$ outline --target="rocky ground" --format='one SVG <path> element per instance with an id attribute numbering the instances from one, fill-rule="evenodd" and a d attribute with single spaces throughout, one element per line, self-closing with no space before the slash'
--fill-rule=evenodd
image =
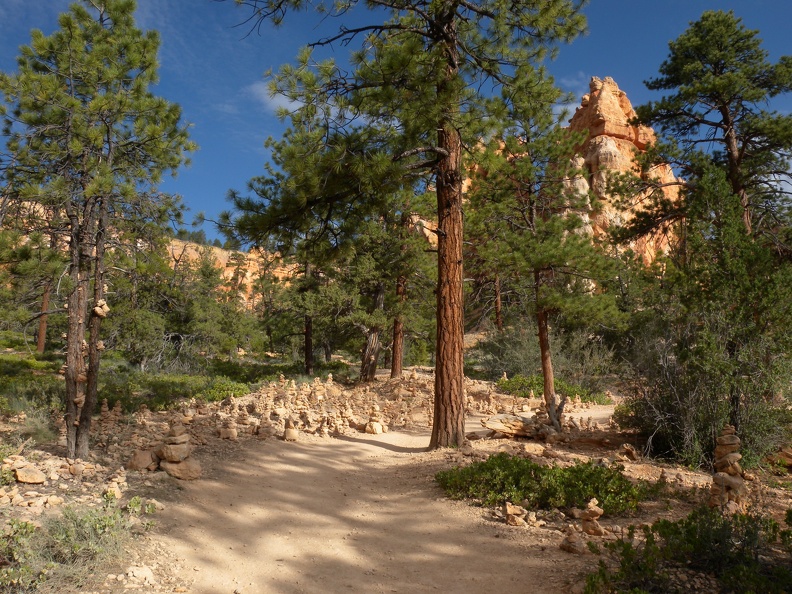
<path id="1" fill-rule="evenodd" d="M 330 381 L 296 386 L 284 379 L 248 396 L 210 405 L 188 401 L 178 410 L 154 413 L 144 410 L 128 418 L 106 408 L 96 423 L 96 443 L 90 461 L 64 459 L 60 445 L 6 457 L 1 468 L 15 477 L 15 485 L 0 488 L 0 517 L 36 520 L 67 505 L 98 506 L 109 496 L 126 501 L 135 494 L 157 509 L 152 530 L 142 530 L 121 566 L 110 568 L 97 582 L 96 592 L 288 593 L 325 591 L 416 592 L 447 591 L 481 593 L 511 591 L 552 592 L 581 591 L 585 574 L 595 569 L 598 558 L 588 553 L 584 542 L 616 539 L 627 525 L 681 516 L 708 497 L 713 475 L 647 462 L 611 421 L 612 406 L 572 405 L 564 432 L 551 432 L 531 414 L 538 403 L 497 394 L 490 383 L 467 382 L 469 444 L 457 450 L 425 452 L 429 440 L 431 375 L 415 371 L 401 382 L 377 381 L 374 386 L 346 390 Z M 564 515 L 561 511 L 526 513 L 518 509 L 485 509 L 446 499 L 432 477 L 438 470 L 484 458 L 500 450 L 528 457 L 542 464 L 569 464 L 587 460 L 623 464 L 629 477 L 658 481 L 663 474 L 674 497 L 645 505 L 631 518 L 600 517 L 596 505 Z M 750 497 L 779 511 L 792 505 L 787 492 L 756 480 L 749 483 Z M 507 437 L 482 426 L 496 415 L 520 419 L 527 437 Z M 711 586 L 703 576 L 679 576 L 699 592 Z"/>

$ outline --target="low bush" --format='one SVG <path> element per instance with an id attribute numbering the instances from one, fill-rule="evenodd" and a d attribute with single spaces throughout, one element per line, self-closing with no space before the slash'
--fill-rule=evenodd
<path id="1" fill-rule="evenodd" d="M 123 409 L 128 412 L 136 410 L 144 403 L 150 410 L 164 410 L 173 406 L 184 399 L 194 398 L 207 401 L 219 401 L 231 396 L 239 397 L 250 392 L 250 386 L 246 383 L 237 382 L 221 376 L 213 377 L 202 375 L 168 374 L 154 374 L 136 371 L 126 371 L 102 376 L 99 392 L 100 400 L 106 398 L 110 407 L 115 406 L 116 402 L 120 402 Z"/>
<path id="2" fill-rule="evenodd" d="M 104 507 L 98 509 L 78 510 L 68 507 L 63 509 L 63 515 L 46 519 L 39 528 L 28 522 L 12 520 L 0 538 L 0 591 L 18 593 L 41 592 L 83 591 L 93 578 L 106 575 L 105 565 L 123 559 L 125 545 L 129 541 L 133 515 L 140 512 L 142 506 L 127 506 L 126 511 L 119 508 L 114 501 L 107 501 Z"/>
<path id="3" fill-rule="evenodd" d="M 61 408 L 65 398 L 65 383 L 62 377 L 45 375 L 43 376 L 25 377 L 8 381 L 0 381 L 0 414 L 16 414 L 23 411 L 29 414 L 39 410 L 42 414 L 48 414 L 51 410 Z"/>
<path id="4" fill-rule="evenodd" d="M 681 568 L 712 575 L 719 581 L 724 591 L 735 592 L 779 593 L 792 591 L 792 564 L 789 553 L 792 531 L 782 529 L 772 519 L 756 514 L 738 514 L 730 517 L 713 508 L 699 508 L 680 521 L 660 520 L 642 529 L 642 538 L 636 539 L 635 527 L 630 527 L 627 537 L 604 545 L 613 563 L 600 562 L 598 570 L 587 578 L 585 594 L 601 594 L 615 592 L 683 592 L 689 589 L 672 581 L 672 570 Z M 786 549 L 783 553 L 776 547 L 779 543 Z M 790 525 L 790 512 L 787 512 L 787 524 Z"/>
<path id="5" fill-rule="evenodd" d="M 620 372 L 612 352 L 599 337 L 581 329 L 563 331 L 556 329 L 551 332 L 550 340 L 552 347 L 553 366 L 556 374 L 577 386 L 582 386 L 592 393 L 601 392 L 614 373 Z M 542 369 L 536 329 L 531 321 L 525 321 L 517 326 L 498 332 L 492 332 L 469 353 L 483 379 L 495 381 L 505 372 L 510 377 L 517 375 L 540 375 Z"/>
<path id="6" fill-rule="evenodd" d="M 507 501 L 518 503 L 533 508 L 561 508 L 584 507 L 591 498 L 596 498 L 606 514 L 618 514 L 635 509 L 640 501 L 648 497 L 652 491 L 647 483 L 633 484 L 622 473 L 620 467 L 605 467 L 587 463 L 579 464 L 566 468 L 541 466 L 527 459 L 501 453 L 489 457 L 486 461 L 476 462 L 465 467 L 459 467 L 437 473 L 436 480 L 452 499 L 472 499 L 484 505 L 494 505 Z"/>
<path id="7" fill-rule="evenodd" d="M 208 374 L 212 376 L 221 376 L 235 382 L 249 384 L 260 383 L 268 381 L 276 381 L 282 375 L 289 377 L 295 377 L 304 373 L 304 366 L 300 361 L 290 362 L 256 362 L 221 359 L 212 359 L 208 367 Z M 337 380 L 349 375 L 349 366 L 341 361 L 334 361 L 328 362 L 320 361 L 315 364 L 314 376 L 325 377 L 331 372 Z"/>
<path id="8" fill-rule="evenodd" d="M 518 374 L 511 378 L 498 380 L 497 384 L 498 388 L 507 393 L 516 396 L 526 398 L 533 392 L 535 397 L 542 399 L 544 387 L 544 380 L 542 375 L 534 375 L 526 376 Z M 569 400 L 578 395 L 582 401 L 597 404 L 612 404 L 611 400 L 605 393 L 593 392 L 585 387 L 567 382 L 559 377 L 554 379 L 556 394 L 566 396 Z"/>

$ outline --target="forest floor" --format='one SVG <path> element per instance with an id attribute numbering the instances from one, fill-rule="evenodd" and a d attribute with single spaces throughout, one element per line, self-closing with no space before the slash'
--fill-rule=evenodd
<path id="1" fill-rule="evenodd" d="M 117 421 L 105 433 L 113 435 L 81 476 L 69 476 L 69 467 L 56 446 L 31 452 L 16 463 L 38 467 L 49 479 L 42 485 L 16 488 L 30 506 L 11 504 L 2 515 L 55 513 L 64 505 L 101 505 L 102 494 L 116 483 L 123 489 L 123 502 L 137 495 L 159 507 L 150 530 L 140 532 L 120 563 L 95 578 L 96 586 L 79 592 L 116 593 L 133 591 L 223 594 L 345 592 L 582 593 L 586 575 L 597 569 L 599 555 L 569 553 L 560 548 L 570 526 L 580 522 L 558 510 L 537 513 L 539 521 L 527 526 L 508 526 L 495 510 L 448 499 L 434 479 L 436 472 L 504 451 L 546 463 L 570 464 L 588 460 L 622 464 L 627 477 L 656 482 L 664 472 L 669 484 L 667 496 L 643 504 L 632 516 L 599 519 L 608 532 L 605 537 L 590 537 L 599 544 L 617 538 L 627 526 L 680 518 L 706 500 L 712 474 L 625 456 L 623 445 L 634 438 L 607 424 L 614 406 L 588 406 L 568 412 L 575 419 L 587 418 L 588 429 L 570 433 L 559 443 L 487 435 L 480 422 L 487 412 L 477 411 L 468 417 L 468 429 L 475 438 L 467 448 L 427 451 L 429 427 L 418 406 L 412 422 L 378 435 L 350 431 L 332 438 L 301 431 L 297 441 L 285 441 L 276 433 L 240 433 L 236 439 L 220 439 L 222 421 L 265 397 L 255 395 L 206 408 L 199 406 L 189 427 L 193 453 L 202 468 L 202 478 L 183 482 L 163 472 L 117 470 L 141 444 L 158 442 L 186 409 Z M 754 481 L 752 497 L 777 515 L 792 504 L 788 490 L 768 486 L 771 481 Z M 358 400 L 386 402 L 411 382 L 384 384 L 378 394 L 362 388 Z M 492 387 L 469 385 L 469 392 L 480 388 L 476 402 L 485 408 Z M 499 396 L 495 405 L 506 412 L 516 404 Z M 52 507 L 53 494 L 62 500 Z"/>

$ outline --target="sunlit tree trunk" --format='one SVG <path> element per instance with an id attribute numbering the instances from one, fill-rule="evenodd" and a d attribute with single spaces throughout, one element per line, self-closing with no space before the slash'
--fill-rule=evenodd
<path id="1" fill-rule="evenodd" d="M 456 126 L 459 105 L 448 106 L 438 126 L 438 147 L 446 154 L 439 159 L 436 183 L 438 218 L 438 252 L 437 325 L 434 414 L 430 448 L 461 446 L 465 439 L 464 424 L 465 420 L 463 344 L 464 340 L 463 265 L 462 245 L 463 241 L 462 180 L 461 156 L 462 152 L 461 136 Z M 458 74 L 458 51 L 456 45 L 457 31 L 453 5 L 446 14 L 440 14 L 438 24 L 452 41 L 444 45 L 448 58 L 445 80 L 438 85 L 438 97 L 447 97 Z"/>

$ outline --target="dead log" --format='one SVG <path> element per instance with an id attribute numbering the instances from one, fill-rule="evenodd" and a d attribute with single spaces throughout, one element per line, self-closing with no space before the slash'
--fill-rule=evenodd
<path id="1" fill-rule="evenodd" d="M 528 437 L 533 437 L 536 433 L 536 428 L 535 419 L 527 417 L 508 414 L 499 414 L 481 420 L 481 423 L 484 427 L 505 435 Z"/>

